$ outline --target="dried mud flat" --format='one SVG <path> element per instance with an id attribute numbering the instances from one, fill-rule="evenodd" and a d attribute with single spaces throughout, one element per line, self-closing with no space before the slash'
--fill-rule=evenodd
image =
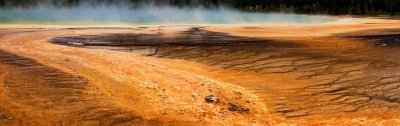
<path id="1" fill-rule="evenodd" d="M 400 74 L 399 57 L 400 28 L 390 28 L 399 24 L 397 21 L 376 19 L 374 23 L 365 23 L 312 26 L 238 26 L 234 27 L 218 26 L 155 26 L 120 28 L 107 27 L 87 28 L 1 29 L 0 60 L 0 74 L 2 78 L 0 116 L 0 124 L 7 125 L 64 125 L 178 125 L 285 125 L 289 124 L 310 125 L 375 125 L 379 124 L 390 125 L 400 125 L 399 115 L 400 105 Z M 309 34 L 315 29 L 323 30 L 313 35 Z M 285 28 L 292 31 L 281 31 Z M 255 31 L 254 36 L 248 34 Z"/>

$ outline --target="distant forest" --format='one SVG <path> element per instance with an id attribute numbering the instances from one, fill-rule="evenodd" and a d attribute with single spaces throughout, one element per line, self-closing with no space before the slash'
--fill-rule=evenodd
<path id="1" fill-rule="evenodd" d="M 319 14 L 342 15 L 357 15 L 380 16 L 400 16 L 400 0 L 0 0 L 0 8 L 10 8 L 15 7 L 26 8 L 35 7 L 40 5 L 66 7 L 71 7 L 86 3 L 94 5 L 130 5 L 132 8 L 145 7 L 145 5 L 165 6 L 188 7 L 197 7 L 214 8 L 223 7 L 235 9 L 243 11 L 260 12 L 280 12 L 287 13 L 310 14 Z"/>

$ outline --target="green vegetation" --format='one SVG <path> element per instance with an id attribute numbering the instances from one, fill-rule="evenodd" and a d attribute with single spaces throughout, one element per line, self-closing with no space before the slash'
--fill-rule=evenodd
<path id="1" fill-rule="evenodd" d="M 82 3 L 86 3 L 94 5 L 129 5 L 134 8 L 138 7 L 142 7 L 145 5 L 167 6 L 186 7 L 200 7 L 211 8 L 224 7 L 236 9 L 243 11 L 266 12 L 281 12 L 288 13 L 311 14 L 319 14 L 342 15 L 358 15 L 381 16 L 400 16 L 400 0 L 0 0 L 0 7 L 4 8 L 15 7 L 34 7 L 43 4 L 49 4 L 62 7 L 69 7 L 78 5 Z"/>

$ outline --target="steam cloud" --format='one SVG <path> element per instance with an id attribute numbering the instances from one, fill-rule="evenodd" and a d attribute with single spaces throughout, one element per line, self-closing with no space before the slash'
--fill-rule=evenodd
<path id="1" fill-rule="evenodd" d="M 94 6 L 93 4 L 85 3 L 76 6 L 68 7 L 59 7 L 46 4 L 26 8 L 16 7 L 0 8 L 0 22 L 53 22 L 76 23 L 82 22 L 99 23 L 126 24 L 126 23 L 151 24 L 229 24 L 265 23 L 317 23 L 334 21 L 334 18 L 322 16 L 310 16 L 290 14 L 257 13 L 247 12 L 242 12 L 235 10 L 222 7 L 212 8 L 196 7 L 192 8 L 165 6 L 146 5 L 139 8 L 132 8 L 132 6 L 124 4 L 111 4 L 113 5 L 102 4 Z"/>

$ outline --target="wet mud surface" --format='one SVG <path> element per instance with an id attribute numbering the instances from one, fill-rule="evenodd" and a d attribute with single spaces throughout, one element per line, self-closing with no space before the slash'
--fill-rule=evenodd
<path id="1" fill-rule="evenodd" d="M 0 50 L 0 83 L 2 83 L 2 87 L 0 87 L 1 100 L 0 105 L 0 125 L 73 125 L 116 125 L 120 124 L 129 125 L 156 125 L 155 122 L 145 120 L 141 117 L 117 108 L 109 104 L 100 104 L 99 99 L 94 96 L 89 95 L 84 92 L 91 84 L 83 77 L 77 75 L 66 73 L 54 68 L 40 64 L 34 60 Z"/>
<path id="2" fill-rule="evenodd" d="M 296 46 L 296 43 L 287 43 L 275 42 L 271 40 L 251 38 L 249 37 L 243 37 L 233 36 L 226 33 L 214 32 L 207 31 L 202 29 L 202 27 L 193 27 L 186 31 L 178 32 L 173 35 L 169 34 L 164 34 L 161 32 L 157 34 L 137 34 L 133 33 L 121 34 L 113 34 L 91 35 L 74 36 L 66 37 L 56 37 L 51 40 L 53 43 L 58 44 L 73 46 L 91 47 L 100 46 L 106 47 L 107 46 L 120 47 L 127 48 L 127 46 L 131 46 L 135 47 L 140 46 L 215 46 L 246 45 L 267 44 L 270 46 L 282 46 L 280 47 Z"/>
<path id="3" fill-rule="evenodd" d="M 207 31 L 200 28 L 192 28 L 176 34 L 178 37 L 171 37 L 160 34 L 109 34 L 89 36 L 81 36 L 61 37 L 52 39 L 53 43 L 86 48 L 101 49 L 107 49 L 133 52 L 161 58 L 180 59 L 197 62 L 220 69 L 221 71 L 210 71 L 210 76 L 245 87 L 253 91 L 264 100 L 265 104 L 272 108 L 277 115 L 288 118 L 311 116 L 343 114 L 348 113 L 359 113 L 382 114 L 400 111 L 400 82 L 399 49 L 400 29 L 370 30 L 336 35 L 327 37 L 305 38 L 296 38 L 296 41 L 274 38 L 255 38 L 234 36 L 224 33 L 219 33 Z M 244 76 L 240 74 L 225 74 L 223 70 L 235 71 L 239 73 L 249 73 Z M 271 77 L 278 78 L 271 81 Z"/>
<path id="4" fill-rule="evenodd" d="M 349 33 L 345 34 L 338 34 L 338 36 L 342 36 L 350 38 L 355 38 L 362 39 L 366 40 L 370 42 L 371 46 L 399 46 L 400 44 L 400 30 L 398 29 L 379 29 L 375 30 L 367 30 L 356 32 Z"/>

